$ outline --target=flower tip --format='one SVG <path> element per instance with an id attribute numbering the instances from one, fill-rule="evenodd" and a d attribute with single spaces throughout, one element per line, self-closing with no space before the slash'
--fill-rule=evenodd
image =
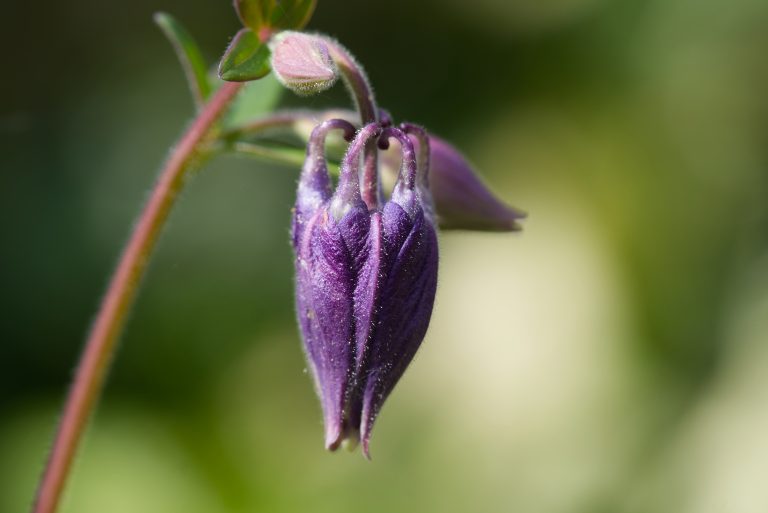
<path id="1" fill-rule="evenodd" d="M 365 441 L 362 445 L 362 454 L 367 461 L 372 461 L 372 458 L 370 454 L 369 445 L 368 441 Z"/>
<path id="2" fill-rule="evenodd" d="M 349 452 L 353 452 L 356 449 L 360 442 L 360 437 L 358 432 L 354 429 L 344 428 L 335 423 L 333 425 L 329 425 L 326 431 L 325 449 L 331 452 L 334 452 L 341 448 Z M 367 452 L 367 443 L 364 448 Z"/>
<path id="3" fill-rule="evenodd" d="M 339 448 L 341 444 L 341 440 L 337 437 L 330 436 L 326 436 L 325 445 L 325 449 L 330 452 L 335 452 Z"/>
<path id="4" fill-rule="evenodd" d="M 364 458 L 368 461 L 373 461 L 370 452 L 370 432 L 368 435 L 362 438 L 361 443 L 361 451 Z"/>
<path id="5" fill-rule="evenodd" d="M 342 448 L 349 452 L 353 452 L 357 447 L 360 441 L 358 436 L 354 432 L 343 440 L 341 444 Z"/>
<path id="6" fill-rule="evenodd" d="M 518 222 L 528 215 L 523 211 L 509 206 L 498 198 L 483 182 L 463 155 L 450 144 L 439 138 L 430 136 L 431 160 L 430 186 L 434 199 L 441 228 L 503 232 L 522 230 L 522 225 Z"/>
<path id="7" fill-rule="evenodd" d="M 369 461 L 371 461 L 370 448 L 370 441 L 374 424 L 377 414 L 372 412 L 374 411 L 374 407 L 371 403 L 371 396 L 367 394 L 368 398 L 364 400 L 361 425 L 360 426 L 360 436 L 362 452 L 363 456 Z"/>
<path id="8" fill-rule="evenodd" d="M 507 205 L 501 201 L 497 200 L 496 208 L 498 209 L 498 213 L 495 217 L 497 221 L 497 224 L 489 223 L 484 223 L 485 230 L 490 231 L 504 231 L 517 232 L 523 230 L 523 226 L 520 222 L 528 217 L 528 213 L 522 210 Z"/>
<path id="9" fill-rule="evenodd" d="M 325 446 L 326 450 L 333 452 L 337 450 L 341 444 L 343 440 L 343 432 L 342 428 L 340 424 L 336 422 L 328 422 L 326 425 Z"/>
<path id="10" fill-rule="evenodd" d="M 494 197 L 485 198 L 483 210 L 465 206 L 461 211 L 453 211 L 446 209 L 438 213 L 440 227 L 447 230 L 465 230 L 491 232 L 519 232 L 523 230 L 523 225 L 519 222 L 527 218 L 527 213 L 507 205 Z"/>

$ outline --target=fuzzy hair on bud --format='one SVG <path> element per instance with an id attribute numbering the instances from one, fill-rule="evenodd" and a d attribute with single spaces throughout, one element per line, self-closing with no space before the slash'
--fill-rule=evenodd
<path id="1" fill-rule="evenodd" d="M 336 81 L 338 77 L 338 70 L 330 56 L 327 46 L 323 40 L 313 35 L 290 31 L 285 31 L 275 36 L 270 43 L 272 68 L 279 81 L 287 88 L 302 96 L 307 96 L 319 93 L 331 87 Z"/>

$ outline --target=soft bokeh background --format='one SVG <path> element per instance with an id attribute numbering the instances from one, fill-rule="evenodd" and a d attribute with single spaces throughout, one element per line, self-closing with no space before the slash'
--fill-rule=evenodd
<path id="1" fill-rule="evenodd" d="M 531 213 L 522 235 L 443 233 L 441 275 L 433 322 L 423 348 L 385 408 L 373 437 L 371 464 L 357 454 L 323 452 L 320 413 L 304 364 L 292 312 L 292 265 L 287 232 L 297 170 L 234 158 L 215 160 L 190 184 L 171 219 L 129 324 L 103 401 L 78 459 L 62 512 L 310 512 L 763 513 L 768 510 L 768 3 L 762 0 L 448 0 L 367 2 L 321 0 L 310 28 L 335 35 L 365 63 L 381 102 L 399 118 L 420 122 L 460 146 L 501 196 Z M 0 21 L 4 61 L 0 91 L 0 513 L 27 511 L 81 344 L 117 255 L 169 147 L 193 112 L 172 48 L 150 20 L 152 12 L 166 9 L 188 25 L 213 63 L 238 25 L 228 2 L 166 0 L 37 2 L 10 1 Z M 302 100 L 285 95 L 284 103 L 314 107 L 347 103 L 340 87 L 322 97 Z"/>

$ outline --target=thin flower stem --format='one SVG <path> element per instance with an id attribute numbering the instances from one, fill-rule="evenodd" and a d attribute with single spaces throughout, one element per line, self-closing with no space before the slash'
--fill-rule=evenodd
<path id="1" fill-rule="evenodd" d="M 260 135 L 277 130 L 281 130 L 292 127 L 296 123 L 306 120 L 311 119 L 313 112 L 304 110 L 286 111 L 276 112 L 260 118 L 255 119 L 238 127 L 222 132 L 221 139 L 227 141 L 234 141 L 239 137 L 251 135 Z"/>
<path id="2" fill-rule="evenodd" d="M 344 80 L 354 99 L 361 118 L 361 127 L 378 120 L 378 111 L 373 92 L 366 74 L 363 69 L 346 49 L 333 39 L 324 36 L 323 40 L 327 45 L 330 57 L 336 64 Z M 379 203 L 380 190 L 378 172 L 378 157 L 376 141 L 369 141 L 365 148 L 363 158 L 363 170 L 361 186 L 362 198 L 370 210 L 376 207 Z"/>
<path id="3" fill-rule="evenodd" d="M 220 137 L 223 141 L 236 142 L 240 137 L 258 136 L 281 130 L 297 130 L 297 125 L 306 124 L 313 127 L 322 122 L 330 119 L 339 118 L 356 123 L 356 111 L 339 109 L 321 110 L 311 110 L 301 109 L 299 110 L 288 110 L 278 111 L 253 120 L 223 132 Z"/>
<path id="4" fill-rule="evenodd" d="M 272 148 L 245 142 L 236 142 L 226 148 L 236 153 L 261 159 L 266 161 L 278 163 L 296 167 L 301 167 L 306 157 L 306 152 L 299 149 L 281 148 Z"/>
<path id="5" fill-rule="evenodd" d="M 211 98 L 184 134 L 167 161 L 121 257 L 93 325 L 81 357 L 64 409 L 48 462 L 40 483 L 33 513 L 55 513 L 79 443 L 103 386 L 116 343 L 123 329 L 128 312 L 135 299 L 140 282 L 162 229 L 189 170 L 204 160 L 205 152 L 201 149 L 221 116 L 226 110 L 242 86 L 240 83 L 225 83 Z"/>
<path id="6" fill-rule="evenodd" d="M 220 148 L 220 152 L 230 151 L 237 155 L 254 158 L 266 162 L 281 164 L 297 168 L 301 168 L 306 158 L 306 151 L 300 149 L 267 147 L 252 143 L 246 142 L 236 142 Z M 331 174 L 338 175 L 340 165 L 338 161 L 332 158 L 326 158 L 326 163 Z"/>

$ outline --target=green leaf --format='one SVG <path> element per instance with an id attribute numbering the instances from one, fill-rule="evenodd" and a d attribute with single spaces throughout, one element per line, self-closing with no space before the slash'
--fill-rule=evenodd
<path id="1" fill-rule="evenodd" d="M 311 17 L 316 4 L 316 0 L 234 0 L 234 7 L 244 27 L 252 29 L 257 34 L 264 33 L 269 34 L 281 30 L 299 30 L 305 26 Z M 262 32 L 263 28 L 268 30 Z"/>
<path id="2" fill-rule="evenodd" d="M 253 120 L 273 110 L 285 90 L 273 75 L 269 75 L 260 80 L 248 83 L 238 95 L 230 109 L 224 123 L 228 127 L 235 127 Z"/>
<path id="3" fill-rule="evenodd" d="M 211 85 L 208 78 L 206 63 L 198 46 L 187 30 L 177 20 L 167 13 L 159 12 L 154 15 L 154 20 L 171 43 L 184 71 L 191 92 L 198 109 L 204 104 L 211 91 Z"/>
<path id="4" fill-rule="evenodd" d="M 315 8 L 316 0 L 279 0 L 272 11 L 270 22 L 270 27 L 275 30 L 300 30 L 307 24 L 313 13 Z"/>
<path id="5" fill-rule="evenodd" d="M 245 81 L 256 80 L 265 76 L 270 72 L 269 58 L 270 52 L 266 44 L 261 43 L 251 29 L 245 28 L 239 31 L 232 40 L 219 65 L 219 75 L 223 80 L 240 82 Z"/>
<path id="6" fill-rule="evenodd" d="M 243 26 L 251 29 L 256 32 L 261 28 L 268 24 L 272 12 L 274 8 L 275 0 L 234 0 L 234 7 Z"/>

